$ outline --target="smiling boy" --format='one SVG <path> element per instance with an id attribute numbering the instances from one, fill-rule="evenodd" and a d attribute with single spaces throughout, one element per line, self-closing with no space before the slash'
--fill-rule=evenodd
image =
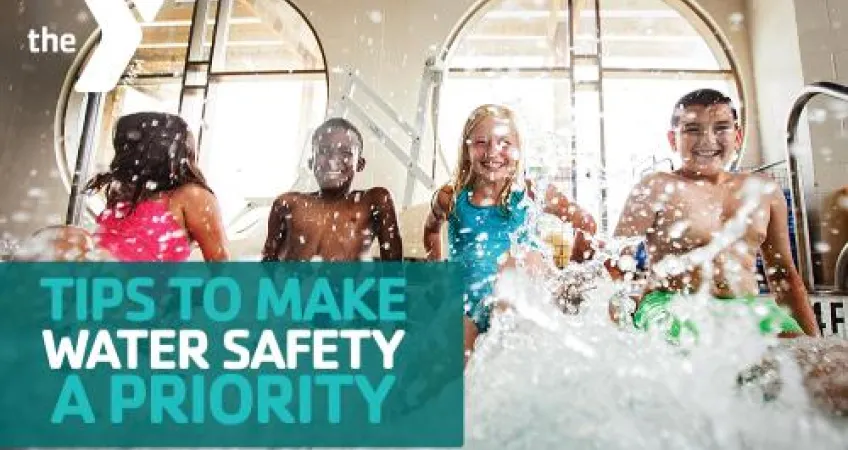
<path id="1" fill-rule="evenodd" d="M 376 187 L 363 191 L 351 191 L 354 175 L 365 168 L 365 160 L 362 156 L 363 138 L 355 126 L 343 118 L 331 118 L 317 128 L 312 137 L 312 156 L 309 163 L 319 187 L 319 191 L 310 193 L 290 192 L 276 198 L 269 217 L 267 238 L 262 253 L 262 261 L 284 260 L 289 261 L 350 261 L 367 259 L 375 237 L 380 243 L 380 260 L 400 260 L 402 256 L 402 243 L 392 197 L 386 188 Z"/>

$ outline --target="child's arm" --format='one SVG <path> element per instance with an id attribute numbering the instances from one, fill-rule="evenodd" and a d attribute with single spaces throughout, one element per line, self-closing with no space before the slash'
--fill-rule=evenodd
<path id="1" fill-rule="evenodd" d="M 660 174 L 651 174 L 642 179 L 637 185 L 633 187 L 623 208 L 614 233 L 615 238 L 645 238 L 649 231 L 654 225 L 656 215 L 653 204 L 658 200 L 653 185 L 657 183 L 662 184 L 659 179 Z M 619 280 L 623 279 L 626 273 L 635 269 L 635 267 L 619 267 L 616 260 L 605 265 L 613 278 Z M 635 254 L 637 250 L 635 246 L 622 252 L 624 254 Z"/>
<path id="2" fill-rule="evenodd" d="M 279 245 L 284 241 L 287 231 L 285 226 L 286 220 L 286 215 L 290 214 L 290 209 L 287 197 L 284 195 L 277 198 L 274 202 L 268 220 L 268 227 L 266 240 L 262 252 L 262 262 L 277 261 L 279 257 Z"/>
<path id="3" fill-rule="evenodd" d="M 551 185 L 546 193 L 545 212 L 549 214 L 555 215 L 565 222 L 571 223 L 576 232 L 573 249 L 571 255 L 571 260 L 577 262 L 582 262 L 592 258 L 594 252 L 592 246 L 592 240 L 597 231 L 597 226 L 595 221 L 591 214 L 582 209 L 579 205 L 571 201 L 557 189 Z"/>
<path id="4" fill-rule="evenodd" d="M 180 202 L 180 208 L 183 212 L 185 225 L 189 235 L 199 246 L 206 261 L 225 261 L 229 259 L 229 253 L 227 249 L 227 240 L 219 207 L 216 197 L 206 189 L 198 185 L 190 184 L 179 189 L 172 198 Z"/>
<path id="5" fill-rule="evenodd" d="M 378 242 L 380 246 L 380 260 L 393 261 L 401 260 L 403 256 L 403 250 L 402 239 L 399 230 L 395 207 L 390 193 L 387 189 L 380 187 L 375 187 L 368 191 L 371 202 L 373 223 L 377 233 Z"/>
<path id="6" fill-rule="evenodd" d="M 761 247 L 767 276 L 771 290 L 775 293 L 777 303 L 789 307 L 794 317 L 807 335 L 814 336 L 820 335 L 815 316 L 809 301 L 805 287 L 792 259 L 788 233 L 787 220 L 788 215 L 786 203 L 781 191 L 777 188 L 769 198 L 770 206 L 770 217 L 766 237 Z"/>
<path id="7" fill-rule="evenodd" d="M 438 261 L 442 260 L 442 252 L 441 229 L 449 211 L 451 210 L 453 202 L 453 191 L 451 187 L 446 185 L 441 188 L 435 193 L 430 206 L 430 211 L 425 221 L 424 230 L 423 243 L 426 251 L 427 259 L 431 261 Z"/>

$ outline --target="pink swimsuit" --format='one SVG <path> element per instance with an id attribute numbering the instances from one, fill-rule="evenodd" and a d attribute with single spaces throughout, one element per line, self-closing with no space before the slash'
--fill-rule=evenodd
<path id="1" fill-rule="evenodd" d="M 95 236 L 100 246 L 108 251 L 118 260 L 124 262 L 180 262 L 188 259 L 191 251 L 190 242 L 185 231 L 170 211 L 167 198 L 147 200 L 139 203 L 130 215 L 130 204 L 123 202 L 118 203 L 116 207 L 104 210 L 97 219 L 97 229 Z"/>

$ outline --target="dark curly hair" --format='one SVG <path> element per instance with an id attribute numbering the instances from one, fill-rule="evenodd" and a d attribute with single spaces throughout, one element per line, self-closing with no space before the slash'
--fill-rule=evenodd
<path id="1" fill-rule="evenodd" d="M 104 189 L 108 208 L 114 207 L 118 202 L 128 202 L 132 211 L 137 204 L 153 197 L 158 193 L 172 190 L 187 184 L 194 183 L 212 192 L 207 183 L 198 165 L 192 134 L 185 120 L 176 115 L 158 112 L 143 112 L 122 116 L 117 122 L 113 139 L 115 155 L 107 171 L 94 176 L 85 187 L 87 192 L 98 192 Z"/>

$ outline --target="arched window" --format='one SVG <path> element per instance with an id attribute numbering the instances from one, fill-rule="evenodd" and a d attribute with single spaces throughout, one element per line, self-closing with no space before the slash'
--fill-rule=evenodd
<path id="1" fill-rule="evenodd" d="M 514 108 L 521 119 L 526 164 L 531 176 L 545 176 L 563 188 L 594 214 L 606 232 L 612 229 L 633 183 L 644 173 L 674 160 L 666 138 L 672 106 L 683 93 L 702 87 L 716 88 L 739 100 L 739 84 L 729 53 L 709 23 L 681 0 L 491 0 L 480 4 L 448 44 L 447 73 L 441 93 L 438 129 L 440 141 L 448 153 L 457 152 L 462 125 L 471 109 L 483 103 L 501 103 Z"/>
<path id="2" fill-rule="evenodd" d="M 143 41 L 118 87 L 106 96 L 100 110 L 100 124 L 93 163 L 94 170 L 102 170 L 115 154 L 110 141 L 114 124 L 121 115 L 146 110 L 156 110 L 177 113 L 189 121 L 200 141 L 201 166 L 220 202 L 225 223 L 232 238 L 238 239 L 247 228 L 265 221 L 267 210 L 257 210 L 256 214 L 244 216 L 245 210 L 251 202 L 262 204 L 291 188 L 296 179 L 309 132 L 323 120 L 327 107 L 328 79 L 324 55 L 314 31 L 303 15 L 286 0 L 166 0 L 154 21 L 143 24 Z M 64 135 L 58 160 L 66 180 L 71 179 L 80 139 L 84 96 L 75 93 L 68 96 L 64 113 Z M 103 207 L 103 199 L 92 198 L 87 206 L 96 215 Z"/>

